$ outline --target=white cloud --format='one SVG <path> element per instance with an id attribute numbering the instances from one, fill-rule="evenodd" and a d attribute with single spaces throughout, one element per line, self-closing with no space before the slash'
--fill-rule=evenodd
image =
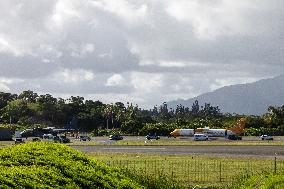
<path id="1" fill-rule="evenodd" d="M 230 77 L 232 78 L 228 78 L 224 79 L 225 78 L 220 79 L 216 79 L 215 82 L 216 83 L 211 84 L 210 88 L 212 91 L 222 87 L 231 85 L 240 84 L 244 84 L 254 82 L 260 79 L 261 78 L 247 77 L 234 77 L 236 78 Z"/>
<path id="2" fill-rule="evenodd" d="M 189 67 L 204 67 L 209 66 L 205 63 L 192 62 L 186 61 L 187 62 L 183 61 L 159 61 L 158 65 L 162 67 L 176 67 L 180 68 Z"/>
<path id="3" fill-rule="evenodd" d="M 201 0 L 178 0 L 91 0 L 37 0 L 23 1 L 0 1 L 0 74 L 4 78 L 12 78 L 13 82 L 0 81 L 2 90 L 9 90 L 13 92 L 30 89 L 44 93 L 50 93 L 66 95 L 79 94 L 83 96 L 89 96 L 119 100 L 120 99 L 132 101 L 148 107 L 161 102 L 177 98 L 188 98 L 227 85 L 253 81 L 259 79 L 278 75 L 284 72 L 283 40 L 284 18 L 283 1 L 273 0 L 269 1 L 261 0 Z M 15 82 L 17 78 L 20 82 Z"/>
<path id="4" fill-rule="evenodd" d="M 142 21 L 145 17 L 148 9 L 146 4 L 143 4 L 138 6 L 133 4 L 126 0 L 118 0 L 112 1 L 106 0 L 103 0 L 99 1 L 95 1 L 91 2 L 91 5 L 102 10 L 107 11 L 121 18 L 128 24 L 135 24 L 135 22 L 137 22 Z"/>
<path id="5" fill-rule="evenodd" d="M 107 79 L 106 86 L 122 86 L 127 84 L 125 79 L 119 74 L 113 74 L 112 76 Z"/>
<path id="6" fill-rule="evenodd" d="M 63 69 L 65 70 L 61 70 L 58 72 L 54 73 L 53 77 L 52 75 L 52 80 L 59 83 L 63 82 L 69 84 L 67 83 L 72 83 L 74 84 L 87 81 L 90 81 L 94 79 L 94 75 L 91 71 L 79 69 L 75 70 Z"/>
<path id="7" fill-rule="evenodd" d="M 164 84 L 163 82 L 163 78 L 162 74 L 157 74 L 145 73 L 133 72 L 135 73 L 131 73 L 131 83 L 137 91 L 145 93 L 154 93 L 160 90 L 161 86 L 162 88 Z"/>
<path id="8" fill-rule="evenodd" d="M 88 55 L 88 54 L 92 54 L 93 53 L 95 48 L 94 46 L 95 45 L 90 43 L 78 45 L 74 43 L 70 43 L 72 44 L 69 44 L 69 50 L 72 52 L 70 53 L 72 57 L 81 58 L 82 58 Z"/>
<path id="9" fill-rule="evenodd" d="M 253 5 L 248 1 L 239 1 L 237 2 L 225 0 L 226 1 L 202 1 L 194 0 L 190 1 L 184 0 L 179 1 L 171 1 L 168 5 L 167 10 L 168 14 L 176 19 L 181 22 L 187 22 L 191 25 L 196 36 L 200 39 L 215 39 L 216 37 L 223 36 L 240 35 L 247 34 L 248 31 L 246 19 L 246 15 L 243 14 L 243 10 L 250 9 Z"/>
<path id="10" fill-rule="evenodd" d="M 10 89 L 8 85 L 9 84 L 13 81 L 11 79 L 1 78 L 0 79 L 0 90 L 2 91 L 6 91 L 6 92 L 10 91 Z"/>
<path id="11" fill-rule="evenodd" d="M 59 28 L 63 27 L 64 24 L 66 20 L 71 18 L 74 17 L 80 17 L 80 14 L 77 9 L 76 5 L 78 5 L 79 4 L 75 2 L 77 1 L 71 0 L 58 0 L 55 6 L 53 13 L 50 17 L 50 23 L 49 21 L 47 27 L 51 29 L 55 29 L 54 28 L 50 26 L 60 27 Z"/>
<path id="12" fill-rule="evenodd" d="M 8 41 L 2 38 L 0 38 L 0 52 L 8 52 L 12 51 L 12 50 L 8 42 L 6 42 Z"/>
<path id="13" fill-rule="evenodd" d="M 24 82 L 24 80 L 16 78 L 10 78 L 0 77 L 0 91 L 10 92 L 11 88 L 10 87 L 10 85 L 16 84 L 14 85 L 19 85 Z"/>
<path id="14" fill-rule="evenodd" d="M 0 90 L 3 91 L 10 91 L 10 88 L 5 84 L 0 82 Z"/>
<path id="15" fill-rule="evenodd" d="M 159 66 L 164 67 L 186 67 L 186 64 L 184 62 L 180 62 L 166 61 L 160 61 L 159 64 Z"/>

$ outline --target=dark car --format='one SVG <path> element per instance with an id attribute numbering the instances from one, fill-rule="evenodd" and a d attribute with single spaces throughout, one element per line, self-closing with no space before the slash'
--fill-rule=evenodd
<path id="1" fill-rule="evenodd" d="M 80 136 L 80 141 L 90 141 L 92 139 L 88 136 Z"/>
<path id="2" fill-rule="evenodd" d="M 25 143 L 23 139 L 21 138 L 16 138 L 15 140 L 15 144 L 24 143 Z"/>
<path id="3" fill-rule="evenodd" d="M 65 136 L 61 136 L 60 138 L 62 143 L 70 143 L 70 139 Z"/>
<path id="4" fill-rule="evenodd" d="M 233 135 L 229 135 L 227 138 L 230 140 L 242 140 L 242 137 L 241 136 Z"/>
<path id="5" fill-rule="evenodd" d="M 156 135 L 147 135 L 146 138 L 148 140 L 155 139 L 156 140 L 160 139 L 160 137 Z"/>
<path id="6" fill-rule="evenodd" d="M 41 141 L 40 138 L 33 138 L 32 140 L 33 142 L 37 142 Z"/>
<path id="7" fill-rule="evenodd" d="M 110 135 L 109 138 L 109 140 L 123 140 L 123 137 L 120 135 Z"/>

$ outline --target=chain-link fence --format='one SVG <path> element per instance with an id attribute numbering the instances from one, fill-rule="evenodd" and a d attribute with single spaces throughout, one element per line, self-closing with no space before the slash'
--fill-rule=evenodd
<path id="1" fill-rule="evenodd" d="M 270 173 L 284 173 L 284 159 L 277 159 L 276 157 L 271 159 L 263 161 L 261 160 L 245 159 L 247 160 L 218 160 L 214 159 L 205 161 L 201 159 L 195 158 L 180 161 L 178 160 L 132 160 L 107 160 L 104 162 L 108 165 L 118 167 L 139 175 L 147 176 L 153 178 L 158 178 L 162 176 L 166 176 L 168 178 L 185 186 L 187 185 L 200 184 L 208 184 L 217 183 L 221 185 L 229 185 L 233 184 L 237 182 L 242 178 L 261 173 L 265 172 Z"/>

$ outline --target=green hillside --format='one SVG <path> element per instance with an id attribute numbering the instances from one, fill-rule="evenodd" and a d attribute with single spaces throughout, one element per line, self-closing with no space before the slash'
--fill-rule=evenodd
<path id="1" fill-rule="evenodd" d="M 13 146 L 8 148 L 4 148 L 0 150 L 0 188 L 81 188 L 144 188 L 134 181 L 120 173 L 117 169 L 111 168 L 69 147 L 55 143 L 48 143 L 37 142 L 33 143 L 30 143 Z"/>

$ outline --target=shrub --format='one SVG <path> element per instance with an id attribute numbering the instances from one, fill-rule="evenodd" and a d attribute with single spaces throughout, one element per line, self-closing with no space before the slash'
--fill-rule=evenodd
<path id="1" fill-rule="evenodd" d="M 32 143 L 21 144 L 7 148 L 0 149 L 0 188 L 122 188 L 144 188 L 142 186 L 128 177 L 122 174 L 122 172 L 117 169 L 109 167 L 71 148 L 61 144 L 55 143 L 34 142 Z"/>
<path id="2" fill-rule="evenodd" d="M 282 174 L 274 174 L 264 173 L 260 175 L 255 175 L 250 177 L 242 182 L 241 182 L 240 186 L 235 187 L 237 188 L 242 189 L 272 189 L 270 188 L 280 189 L 284 188 L 284 175 Z"/>

